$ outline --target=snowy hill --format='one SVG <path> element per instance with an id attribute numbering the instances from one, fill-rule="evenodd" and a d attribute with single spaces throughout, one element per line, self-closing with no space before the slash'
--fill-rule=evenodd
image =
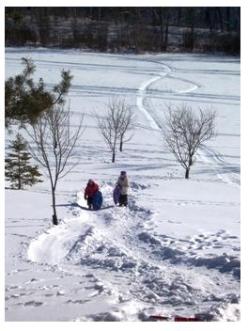
<path id="1" fill-rule="evenodd" d="M 149 319 L 150 315 L 159 314 L 173 318 L 176 314 L 186 316 L 198 315 L 204 320 L 227 320 L 234 321 L 239 319 L 240 284 L 240 228 L 239 204 L 240 200 L 239 65 L 239 58 L 181 54 L 140 55 L 136 56 L 87 53 L 71 50 L 64 51 L 40 49 L 34 50 L 10 48 L 6 50 L 6 76 L 11 76 L 21 72 L 20 57 L 32 57 L 37 67 L 36 78 L 43 77 L 50 87 L 58 81 L 60 69 L 70 69 L 74 77 L 69 97 L 72 116 L 72 128 L 77 126 L 79 114 L 84 113 L 85 131 L 76 149 L 81 159 L 80 163 L 58 186 L 57 207 L 61 223 L 54 228 L 51 224 L 51 197 L 47 180 L 24 191 L 6 189 L 6 320 L 10 321 L 120 320 L 136 321 Z M 163 143 L 160 131 L 167 105 L 188 103 L 196 110 L 200 107 L 212 107 L 217 113 L 217 126 L 218 136 L 199 152 L 189 180 L 185 180 L 183 170 Z M 135 112 L 137 124 L 133 139 L 124 145 L 124 151 L 117 154 L 116 163 L 111 164 L 111 157 L 98 132 L 93 114 L 97 112 L 104 116 L 107 101 L 113 95 L 124 96 Z M 99 182 L 104 199 L 104 208 L 99 211 L 87 211 L 82 192 L 89 177 Z M 121 170 L 127 170 L 130 185 L 129 208 L 113 207 L 112 190 Z M 6 133 L 6 145 L 12 138 L 11 134 Z"/>

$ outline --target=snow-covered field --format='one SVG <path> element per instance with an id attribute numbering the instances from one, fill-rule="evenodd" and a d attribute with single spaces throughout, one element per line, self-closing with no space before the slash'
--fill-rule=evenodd
<path id="1" fill-rule="evenodd" d="M 68 98 L 72 114 L 72 127 L 77 126 L 79 114 L 84 114 L 85 132 L 76 148 L 81 160 L 78 166 L 59 183 L 57 198 L 58 212 L 62 222 L 56 227 L 51 225 L 51 197 L 47 180 L 24 191 L 6 190 L 6 321 L 13 321 L 143 321 L 155 314 L 166 316 L 172 319 L 176 315 L 190 316 L 197 315 L 204 320 L 219 320 L 234 321 L 239 320 L 240 286 L 240 108 L 239 92 L 240 64 L 238 58 L 187 54 L 131 55 L 116 55 L 80 52 L 73 50 L 50 50 L 6 49 L 6 77 L 19 73 L 21 69 L 20 57 L 32 57 L 37 67 L 35 78 L 43 77 L 49 88 L 58 81 L 61 68 L 70 69 L 74 77 Z M 184 172 L 162 141 L 160 129 L 167 105 L 179 105 L 185 103 L 192 106 L 196 112 L 201 106 L 211 108 L 217 112 L 217 126 L 218 136 L 198 152 L 196 164 L 192 168 L 190 180 L 184 180 Z M 116 164 L 111 163 L 111 157 L 98 132 L 93 114 L 97 112 L 104 116 L 107 101 L 114 96 L 123 96 L 136 114 L 136 129 L 133 139 L 125 145 L 123 153 L 118 153 Z M 75 205 L 85 206 L 82 191 L 89 177 L 99 182 L 104 198 L 104 209 L 96 212 L 88 211 Z M 126 170 L 130 181 L 129 208 L 112 207 L 112 191 L 120 170 Z M 14 137 L 6 131 L 6 145 Z"/>

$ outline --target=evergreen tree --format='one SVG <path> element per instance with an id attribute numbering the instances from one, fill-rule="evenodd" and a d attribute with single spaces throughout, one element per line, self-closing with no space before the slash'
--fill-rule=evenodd
<path id="1" fill-rule="evenodd" d="M 30 165 L 31 154 L 27 150 L 27 144 L 24 139 L 20 134 L 17 134 L 16 139 L 10 143 L 9 148 L 12 150 L 8 154 L 5 160 L 5 175 L 7 179 L 11 182 L 11 188 L 18 189 L 23 189 L 25 185 L 31 186 L 38 182 L 42 182 L 42 180 L 38 179 L 42 176 L 38 170 L 38 166 L 34 166 Z"/>
<path id="2" fill-rule="evenodd" d="M 7 79 L 5 83 L 5 124 L 7 127 L 17 120 L 22 123 L 29 122 L 35 122 L 40 115 L 54 106 L 58 104 L 63 104 L 65 100 L 64 97 L 68 92 L 71 84 L 72 76 L 69 71 L 61 70 L 61 80 L 54 86 L 52 91 L 48 90 L 45 86 L 43 78 L 40 78 L 38 82 L 34 82 L 33 77 L 32 77 L 35 71 L 35 66 L 31 59 L 22 58 L 22 62 L 24 66 L 22 73 Z"/>

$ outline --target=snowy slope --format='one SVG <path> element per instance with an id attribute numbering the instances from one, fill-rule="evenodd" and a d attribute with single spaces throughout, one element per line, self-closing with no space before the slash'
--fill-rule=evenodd
<path id="1" fill-rule="evenodd" d="M 50 87 L 57 81 L 61 68 L 70 69 L 74 77 L 69 98 L 73 116 L 72 128 L 77 125 L 78 115 L 84 113 L 86 130 L 76 149 L 82 161 L 59 185 L 57 202 L 61 224 L 55 228 L 50 225 L 51 210 L 48 180 L 25 191 L 6 190 L 6 320 L 147 320 L 151 314 L 161 314 L 172 317 L 176 314 L 188 316 L 198 314 L 203 320 L 239 320 L 240 280 L 239 192 L 240 188 L 239 143 L 239 59 L 233 58 L 179 54 L 142 55 L 138 56 L 85 53 L 73 50 L 60 51 L 17 49 L 6 49 L 6 76 L 14 75 L 21 70 L 20 57 L 31 56 L 37 66 L 36 78 L 43 76 Z M 207 106 L 216 109 L 218 136 L 199 152 L 189 180 L 185 181 L 183 171 L 162 142 L 160 128 L 168 104 L 190 103 L 196 112 L 199 106 Z M 124 146 L 124 152 L 118 154 L 116 165 L 111 163 L 110 156 L 97 130 L 93 115 L 95 110 L 104 115 L 109 97 L 121 94 L 134 109 L 137 123 L 134 138 Z M 94 178 L 100 185 L 104 198 L 104 209 L 96 212 L 86 210 L 82 190 L 88 178 Z M 112 206 L 112 190 L 120 171 L 127 170 L 130 182 L 129 208 L 124 209 Z M 6 143 L 13 137 L 6 133 Z"/>

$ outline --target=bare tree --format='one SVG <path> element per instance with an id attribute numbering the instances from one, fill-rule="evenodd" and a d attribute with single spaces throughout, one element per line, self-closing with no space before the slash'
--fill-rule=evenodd
<path id="1" fill-rule="evenodd" d="M 75 149 L 76 144 L 81 135 L 82 131 L 83 115 L 81 118 L 77 128 L 72 132 L 70 125 L 70 111 L 64 109 L 64 107 L 50 109 L 50 110 L 45 113 L 35 122 L 25 127 L 25 129 L 30 138 L 29 147 L 30 152 L 35 161 L 37 161 L 45 170 L 45 172 L 50 181 L 51 186 L 53 214 L 52 219 L 54 225 L 58 225 L 58 221 L 56 209 L 56 189 L 58 181 L 65 176 L 78 164 L 79 160 L 76 154 Z"/>
<path id="2" fill-rule="evenodd" d="M 121 152 L 123 149 L 123 143 L 129 141 L 133 136 L 126 137 L 128 131 L 132 130 L 134 117 L 129 106 L 126 103 L 124 99 L 113 98 L 109 102 L 107 106 L 108 109 L 106 117 L 101 117 L 97 114 L 95 115 L 97 122 L 98 127 L 102 136 L 103 136 L 105 142 L 109 148 L 112 154 L 112 161 L 114 164 L 116 156 L 118 143 Z"/>
<path id="3" fill-rule="evenodd" d="M 120 152 L 122 152 L 124 143 L 130 141 L 134 135 L 131 133 L 134 129 L 135 119 L 134 114 L 129 105 L 127 105 L 124 99 L 120 99 L 116 104 L 116 108 L 119 108 L 120 110 L 121 115 L 122 119 L 122 124 L 120 130 L 120 141 L 119 148 Z M 130 133 L 129 135 L 127 134 Z"/>
<path id="4" fill-rule="evenodd" d="M 152 11 L 154 16 L 158 22 L 160 30 L 160 47 L 162 51 L 166 51 L 168 47 L 169 26 L 170 22 L 170 17 L 172 12 L 171 8 L 165 7 L 154 7 L 156 8 L 152 8 Z"/>
<path id="5" fill-rule="evenodd" d="M 190 106 L 183 105 L 174 109 L 169 106 L 169 114 L 166 120 L 166 124 L 163 130 L 163 136 L 169 148 L 175 156 L 177 160 L 185 170 L 185 178 L 188 180 L 190 169 L 194 162 L 194 157 L 199 147 L 205 144 L 204 143 L 212 138 L 216 135 L 215 130 L 215 120 L 216 116 L 215 112 L 208 110 L 203 111 L 200 107 L 198 114 L 194 113 Z"/>

